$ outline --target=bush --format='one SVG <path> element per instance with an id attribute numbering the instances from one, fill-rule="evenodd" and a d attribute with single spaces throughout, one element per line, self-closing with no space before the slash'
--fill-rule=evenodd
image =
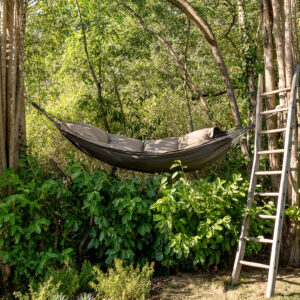
<path id="1" fill-rule="evenodd" d="M 171 175 L 165 175 L 161 181 L 161 189 L 163 196 L 152 205 L 153 216 L 160 238 L 157 239 L 155 247 L 156 251 L 156 260 L 161 262 L 163 266 L 179 266 L 185 268 L 198 268 L 199 266 L 208 267 L 211 265 L 228 264 L 228 259 L 235 251 L 241 225 L 242 215 L 248 189 L 248 182 L 239 174 L 233 174 L 231 179 L 224 180 L 216 177 L 213 182 L 206 179 L 188 181 L 183 171 L 178 171 Z M 270 229 L 270 227 L 257 227 L 257 234 L 262 234 Z M 181 167 L 179 162 L 174 167 Z M 171 178 L 174 182 L 169 184 Z"/>
<path id="2" fill-rule="evenodd" d="M 93 272 L 93 267 L 91 263 L 89 261 L 85 260 L 82 265 L 80 274 L 79 275 L 79 290 L 86 292 L 91 290 L 89 283 L 94 279 Z"/>
<path id="3" fill-rule="evenodd" d="M 59 293 L 68 297 L 72 299 L 77 291 L 78 291 L 80 286 L 79 283 L 79 278 L 77 270 L 74 269 L 69 267 L 64 267 L 60 269 L 51 269 L 47 271 L 44 281 L 48 282 L 48 280 L 52 279 L 52 283 L 59 286 L 58 290 L 58 294 Z"/>
<path id="4" fill-rule="evenodd" d="M 94 271 L 95 281 L 91 283 L 91 286 L 95 291 L 97 295 L 97 299 L 132 299 L 141 300 L 146 298 L 150 291 L 151 286 L 151 282 L 150 280 L 153 274 L 154 270 L 154 264 L 149 265 L 147 262 L 142 269 L 138 266 L 135 268 L 131 265 L 127 267 L 123 265 L 122 260 L 115 260 L 115 269 L 109 269 L 107 274 L 105 274 L 98 268 L 94 266 Z"/>
<path id="5" fill-rule="evenodd" d="M 132 179 L 128 179 L 123 181 L 97 169 L 92 173 L 86 172 L 81 164 L 75 162 L 71 162 L 66 172 L 72 180 L 71 192 L 77 196 L 82 204 L 82 211 L 84 216 L 88 217 L 86 224 L 89 224 L 88 220 L 93 219 L 93 226 L 84 228 L 90 232 L 87 248 L 93 250 L 99 260 L 110 266 L 113 265 L 114 259 L 118 258 L 125 260 L 129 263 L 139 263 L 143 265 L 145 262 L 152 259 L 152 249 L 156 236 L 152 218 L 151 207 L 159 194 L 160 182 L 158 176 L 142 180 L 138 176 Z"/>
<path id="6" fill-rule="evenodd" d="M 32 286 L 30 284 L 29 289 L 29 293 L 24 295 L 20 292 L 15 292 L 14 294 L 15 298 L 19 299 L 20 300 L 54 300 L 56 294 L 57 294 L 59 287 L 59 282 L 58 284 L 54 284 L 52 278 L 49 279 L 49 280 L 43 283 L 39 284 L 37 290 L 34 290 Z"/>
<path id="7" fill-rule="evenodd" d="M 0 207 L 0 255 L 4 263 L 8 263 L 15 268 L 14 277 L 14 281 L 20 284 L 27 280 L 27 285 L 29 279 L 41 276 L 48 267 L 58 264 L 65 264 L 72 260 L 74 253 L 72 249 L 67 247 L 66 239 L 63 240 L 64 243 L 59 244 L 59 236 L 55 233 L 57 227 L 60 232 L 59 222 L 67 218 L 70 222 L 71 217 L 67 207 L 71 201 L 71 193 L 64 185 L 62 180 L 58 180 L 51 174 L 46 175 L 43 170 L 36 164 L 33 158 L 29 157 L 20 161 L 22 169 L 18 174 L 13 170 L 4 170 L 0 177 L 0 196 L 2 200 Z M 67 230 L 63 231 L 67 235 Z M 6 193 L 10 190 L 11 194 Z M 60 217 L 64 214 L 63 218 Z"/>
<path id="8" fill-rule="evenodd" d="M 127 264 L 144 264 L 150 261 L 156 261 L 158 266 L 186 269 L 206 268 L 212 265 L 226 264 L 236 249 L 248 186 L 247 180 L 241 175 L 234 172 L 229 176 L 227 171 L 218 177 L 189 181 L 183 171 L 141 179 L 137 177 L 121 180 L 103 171 L 95 170 L 91 173 L 86 171 L 77 161 L 71 161 L 65 171 L 67 178 L 59 178 L 39 167 L 32 157 L 21 160 L 22 170 L 18 173 L 12 170 L 5 170 L 0 176 L 0 196 L 3 200 L 0 204 L 0 255 L 3 261 L 14 267 L 14 280 L 19 286 L 23 283 L 27 286 L 29 281 L 39 281 L 48 269 L 59 269 L 65 266 L 74 265 L 87 257 L 93 257 L 93 263 L 101 264 L 107 267 L 113 266 L 114 260 L 120 258 Z M 89 291 L 87 287 L 91 277 L 91 264 L 85 262 L 79 276 L 80 292 Z M 253 227 L 253 235 L 262 235 L 271 233 L 271 220 L 256 220 Z M 259 250 L 261 245 L 249 243 L 248 253 Z M 255 206 L 256 210 L 270 211 L 271 205 L 267 203 L 263 208 Z M 7 195 L 8 185 L 12 193 Z"/>

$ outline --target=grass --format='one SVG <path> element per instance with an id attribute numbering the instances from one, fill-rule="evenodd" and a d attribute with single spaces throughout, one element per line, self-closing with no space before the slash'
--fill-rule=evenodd
<path id="1" fill-rule="evenodd" d="M 264 299 L 267 282 L 267 272 L 264 270 L 255 270 L 244 267 L 239 285 L 232 287 L 230 283 L 231 270 L 211 273 L 204 273 L 204 272 L 192 274 L 186 273 L 180 273 L 175 276 L 157 279 L 156 285 L 159 289 L 159 293 L 155 293 L 155 287 L 151 299 L 173 299 L 171 300 L 196 299 L 232 300 L 249 299 L 253 300 L 260 299 Z M 278 274 L 274 299 L 300 299 L 300 269 L 281 269 Z"/>

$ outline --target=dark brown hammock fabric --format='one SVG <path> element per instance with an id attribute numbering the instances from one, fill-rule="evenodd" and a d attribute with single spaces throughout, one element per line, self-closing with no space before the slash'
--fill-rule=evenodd
<path id="1" fill-rule="evenodd" d="M 182 137 L 176 137 L 157 140 L 152 140 L 143 142 L 135 139 L 109 134 L 94 126 L 83 124 L 69 123 L 63 122 L 60 127 L 60 130 L 67 139 L 80 150 L 90 156 L 98 159 L 110 165 L 126 169 L 151 173 L 169 171 L 175 160 L 180 160 L 184 166 L 187 166 L 186 171 L 198 170 L 206 166 L 211 164 L 228 152 L 239 137 L 245 133 L 245 129 L 240 129 L 230 134 L 217 128 L 208 128 L 199 130 L 188 134 Z"/>
<path id="2" fill-rule="evenodd" d="M 126 137 L 110 134 L 94 126 L 86 124 L 78 124 L 61 120 L 43 110 L 38 104 L 31 102 L 31 104 L 49 119 L 73 145 L 86 154 L 110 165 L 121 168 L 143 172 L 153 173 L 169 171 L 174 161 L 180 160 L 183 166 L 187 167 L 184 171 L 191 171 L 198 170 L 213 163 L 227 153 L 236 142 L 250 130 L 255 126 L 253 124 L 244 128 L 228 131 L 224 131 L 217 128 L 207 128 L 198 130 L 180 137 L 174 137 L 157 140 L 148 140 L 143 142 L 138 140 Z"/>

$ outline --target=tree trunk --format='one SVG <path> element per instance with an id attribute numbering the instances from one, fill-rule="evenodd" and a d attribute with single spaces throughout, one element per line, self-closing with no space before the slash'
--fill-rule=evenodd
<path id="1" fill-rule="evenodd" d="M 24 46 L 25 25 L 26 13 L 28 2 L 24 0 L 0 0 L 1 30 L 1 45 L 0 52 L 1 64 L 0 71 L 1 75 L 0 86 L 1 97 L 0 106 L 0 174 L 6 168 L 17 168 L 20 151 L 24 150 L 25 140 L 25 116 L 24 93 L 24 79 L 23 68 Z M 2 272 L 2 279 L 6 285 L 11 272 L 10 266 L 3 264 L 0 257 L 1 270 Z"/>
<path id="2" fill-rule="evenodd" d="M 263 38 L 264 52 L 265 76 L 265 91 L 267 92 L 275 90 L 275 83 L 274 60 L 274 49 L 272 31 L 272 16 L 271 5 L 270 0 L 262 0 L 261 3 L 262 14 L 263 18 L 262 23 Z M 268 134 L 268 150 L 279 149 L 278 140 L 278 134 Z M 278 170 L 281 168 L 280 159 L 280 155 L 276 154 L 273 154 L 269 156 L 270 158 L 270 166 L 271 170 Z M 268 110 L 275 109 L 276 106 L 275 95 L 271 95 L 266 98 L 266 106 Z M 277 117 L 273 116 L 267 120 L 267 129 L 269 130 L 277 128 Z M 277 191 L 279 187 L 280 177 L 276 176 L 272 176 L 272 190 Z"/>
<path id="3" fill-rule="evenodd" d="M 118 85 L 116 76 L 114 72 L 113 72 L 112 76 L 113 76 L 114 85 L 114 89 L 115 95 L 119 105 L 122 117 L 122 121 L 123 131 L 126 136 L 127 136 L 126 121 L 125 113 L 124 110 L 123 105 L 120 94 L 118 89 Z"/>
<path id="4" fill-rule="evenodd" d="M 285 66 L 284 44 L 282 28 L 280 18 L 280 12 L 279 1 L 277 0 L 272 0 L 273 22 L 274 35 L 276 44 L 277 61 L 278 67 L 278 73 L 279 81 L 278 88 L 281 89 L 286 87 Z M 285 93 L 281 93 L 279 96 L 281 106 L 282 105 L 286 105 L 286 97 Z"/>
<path id="5" fill-rule="evenodd" d="M 246 82 L 248 85 L 250 109 L 250 115 L 255 118 L 256 98 L 255 80 L 254 71 L 254 66 L 256 58 L 255 55 L 255 48 L 254 43 L 251 38 L 252 35 L 250 31 L 247 19 L 245 6 L 246 6 L 245 0 L 237 0 L 238 7 L 239 23 L 240 31 L 242 39 L 242 44 L 243 60 L 245 64 L 245 68 L 243 71 L 246 78 Z"/>
<path id="6" fill-rule="evenodd" d="M 236 126 L 241 126 L 241 120 L 235 96 L 234 91 L 228 71 L 221 52 L 218 46 L 216 39 L 212 30 L 205 20 L 203 19 L 190 3 L 185 0 L 166 0 L 169 2 L 179 8 L 186 15 L 189 20 L 195 24 L 198 29 L 203 35 L 211 47 L 212 52 L 219 68 L 222 77 L 227 91 L 227 95 L 229 100 L 234 121 Z"/>
<path id="7" fill-rule="evenodd" d="M 98 66 L 99 70 L 99 78 L 97 77 L 94 66 L 93 65 L 90 58 L 87 42 L 87 38 L 85 29 L 85 25 L 82 18 L 81 11 L 78 1 L 79 0 L 75 0 L 76 7 L 79 20 L 81 28 L 82 34 L 83 45 L 86 58 L 90 72 L 96 87 L 97 91 L 97 96 L 100 108 L 101 113 L 106 131 L 110 132 L 110 129 L 107 117 L 107 110 L 104 106 L 102 94 L 101 77 L 101 58 L 99 55 L 99 62 Z"/>
<path id="8" fill-rule="evenodd" d="M 188 116 L 190 133 L 191 132 L 195 131 L 191 108 L 190 99 L 187 88 L 187 79 L 185 75 L 184 82 L 184 87 L 186 100 Z M 188 54 L 190 35 L 191 23 L 188 19 L 188 26 L 187 30 L 186 43 L 184 57 L 184 65 L 187 75 L 188 65 Z"/>
<path id="9" fill-rule="evenodd" d="M 296 45 L 297 38 L 292 34 L 297 34 L 297 28 L 293 29 L 293 25 L 292 18 L 293 14 L 292 9 L 296 9 L 296 1 L 290 0 L 285 0 L 283 5 L 284 11 L 284 35 L 285 57 L 285 66 L 286 86 L 291 87 L 294 65 L 297 60 L 297 55 Z M 283 246 L 284 250 L 281 255 L 283 261 L 288 265 L 295 267 L 300 267 L 300 223 L 290 218 L 286 218 L 283 234 Z M 298 123 L 300 122 L 299 109 L 299 102 L 296 109 L 298 109 L 297 116 L 294 128 L 293 137 L 291 157 L 291 170 L 288 185 L 288 204 L 299 208 L 299 196 L 298 192 L 299 188 L 299 151 L 298 153 L 299 145 L 299 140 L 300 136 Z"/>

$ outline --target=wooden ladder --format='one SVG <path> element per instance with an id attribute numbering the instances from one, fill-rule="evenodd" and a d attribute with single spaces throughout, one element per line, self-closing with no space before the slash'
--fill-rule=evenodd
<path id="1" fill-rule="evenodd" d="M 238 283 L 242 265 L 260 268 L 269 270 L 266 298 L 272 297 L 274 293 L 275 287 L 278 264 L 281 238 L 283 221 L 288 178 L 290 167 L 292 140 L 292 133 L 295 121 L 297 93 L 299 72 L 299 65 L 297 65 L 294 74 L 291 89 L 284 89 L 263 93 L 263 77 L 259 74 L 258 84 L 256 116 L 255 139 L 253 165 L 250 180 L 247 202 L 247 208 L 251 208 L 254 201 L 254 196 L 269 197 L 277 197 L 277 206 L 276 215 L 257 215 L 258 218 L 275 220 L 273 235 L 272 239 L 249 237 L 248 233 L 250 222 L 250 216 L 246 215 L 243 220 L 242 227 L 231 280 L 231 284 L 233 285 Z M 269 265 L 247 261 L 243 260 L 247 241 L 272 244 L 272 247 Z M 290 100 L 287 107 L 266 111 L 262 111 L 262 98 L 270 95 L 282 93 L 285 92 L 290 92 Z M 257 182 L 257 176 L 271 176 L 274 175 L 281 175 L 280 185 L 278 193 L 270 192 L 256 192 Z M 259 161 L 261 156 L 276 153 L 283 153 L 282 170 L 270 171 L 259 171 Z M 263 115 L 270 115 L 285 111 L 289 112 L 287 114 L 286 128 L 270 130 L 262 130 Z M 261 140 L 263 134 L 279 133 L 280 131 L 285 133 L 284 149 L 268 150 L 262 150 Z"/>

